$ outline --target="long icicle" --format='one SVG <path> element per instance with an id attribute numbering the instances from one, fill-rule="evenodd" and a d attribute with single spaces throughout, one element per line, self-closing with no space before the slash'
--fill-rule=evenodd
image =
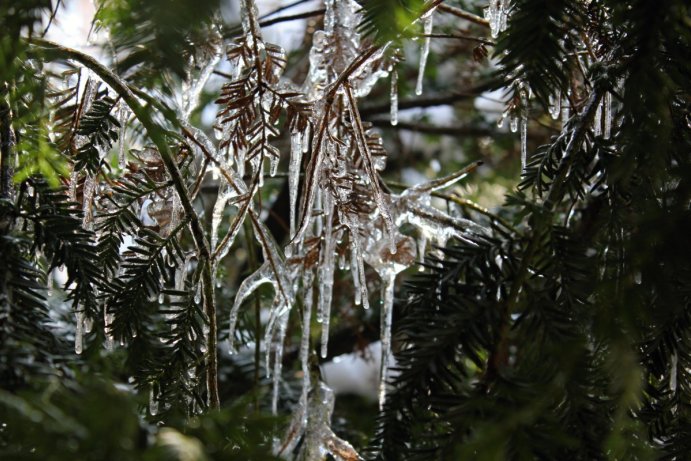
<path id="1" fill-rule="evenodd" d="M 310 386 L 309 351 L 311 324 L 313 297 L 313 284 L 314 276 L 311 269 L 306 269 L 303 280 L 303 305 L 304 309 L 302 323 L 302 333 L 300 349 L 300 355 L 301 367 L 303 375 L 303 381 L 301 397 L 301 402 L 306 402 Z"/>
<path id="2" fill-rule="evenodd" d="M 394 65 L 391 70 L 391 81 L 390 98 L 391 102 L 390 115 L 390 122 L 392 126 L 396 126 L 398 123 L 398 75 L 397 70 Z"/>
<path id="3" fill-rule="evenodd" d="M 301 132 L 291 134 L 291 144 L 289 168 L 289 193 L 290 207 L 289 211 L 290 215 L 290 238 L 294 237 L 296 233 L 297 205 L 298 190 L 300 175 L 300 170 L 303 153 L 303 147 L 304 141 Z"/>
<path id="4" fill-rule="evenodd" d="M 423 32 L 425 36 L 423 39 L 420 56 L 419 69 L 418 77 L 415 91 L 416 95 L 421 95 L 423 90 L 423 86 L 424 74 L 429 53 L 431 38 L 428 36 L 432 33 L 433 27 L 433 11 L 429 11 L 422 19 L 423 23 Z"/>
<path id="5" fill-rule="evenodd" d="M 381 330 L 381 359 L 380 372 L 379 397 L 379 402 L 380 410 L 382 409 L 385 401 L 388 370 L 388 365 L 391 347 L 391 332 L 392 316 L 394 296 L 394 288 L 396 273 L 393 269 L 385 272 L 385 274 L 382 280 Z"/>
<path id="6" fill-rule="evenodd" d="M 272 378 L 273 382 L 272 397 L 272 414 L 277 415 L 278 399 L 279 389 L 282 370 L 284 344 L 287 328 L 289 313 L 285 312 L 279 320 L 278 337 L 275 342 L 274 369 Z"/>

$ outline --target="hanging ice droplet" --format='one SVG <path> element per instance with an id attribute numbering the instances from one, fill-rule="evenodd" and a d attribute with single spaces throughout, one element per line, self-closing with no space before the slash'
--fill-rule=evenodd
<path id="1" fill-rule="evenodd" d="M 525 172 L 527 161 L 527 141 L 528 123 L 528 119 L 525 110 L 521 118 L 521 170 Z"/>
<path id="2" fill-rule="evenodd" d="M 104 334 L 106 339 L 105 346 L 106 350 L 113 351 L 114 347 L 114 338 L 110 328 L 112 323 L 114 319 L 114 314 L 108 312 L 107 308 L 104 304 Z"/>
<path id="3" fill-rule="evenodd" d="M 394 294 L 394 288 L 396 273 L 393 269 L 386 272 L 383 278 L 381 309 L 381 359 L 379 393 L 379 402 L 380 410 L 382 409 L 385 401 L 389 359 L 391 347 L 391 328 Z"/>
<path id="4" fill-rule="evenodd" d="M 561 112 L 561 92 L 558 88 L 554 95 L 550 95 L 549 100 L 549 110 L 551 117 L 555 120 L 559 119 Z"/>
<path id="5" fill-rule="evenodd" d="M 395 127 L 398 123 L 398 85 L 397 81 L 399 76 L 395 67 L 393 67 L 391 73 L 391 83 L 390 96 L 391 100 L 390 115 L 391 125 Z"/>
<path id="6" fill-rule="evenodd" d="M 164 294 L 162 293 L 161 292 L 158 296 L 158 302 L 159 304 L 163 304 L 164 302 Z"/>
<path id="7" fill-rule="evenodd" d="M 76 354 L 81 354 L 83 351 L 83 345 L 84 323 L 84 311 L 77 311 L 76 316 L 75 345 L 74 346 Z"/>
<path id="8" fill-rule="evenodd" d="M 154 390 L 154 386 L 152 385 L 150 390 L 149 401 L 149 411 L 152 416 L 156 416 L 158 413 L 159 407 L 159 403 L 156 394 Z"/>
<path id="9" fill-rule="evenodd" d="M 419 66 L 419 72 L 415 91 L 416 95 L 421 95 L 423 90 L 423 86 L 424 74 L 429 53 L 431 38 L 428 36 L 432 33 L 433 27 L 433 15 L 431 11 L 427 15 L 422 18 L 423 24 L 423 32 L 425 36 L 422 43 Z"/>
<path id="10" fill-rule="evenodd" d="M 279 162 L 279 158 L 276 154 L 276 156 L 272 155 L 271 157 L 270 155 L 270 176 L 273 177 L 276 175 L 278 168 Z"/>
<path id="11" fill-rule="evenodd" d="M 200 281 L 195 292 L 194 299 L 194 303 L 196 304 L 200 304 L 202 299 L 201 291 L 202 285 Z"/>
<path id="12" fill-rule="evenodd" d="M 512 133 L 516 133 L 518 131 L 519 119 L 514 113 L 510 117 L 510 129 Z"/>

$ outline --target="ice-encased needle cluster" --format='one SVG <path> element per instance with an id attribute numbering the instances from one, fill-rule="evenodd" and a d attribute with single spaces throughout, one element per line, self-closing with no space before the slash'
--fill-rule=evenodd
<path id="1" fill-rule="evenodd" d="M 350 0 L 341 1 L 325 0 L 324 30 L 315 31 L 309 57 L 310 67 L 300 92 L 313 104 L 308 124 L 292 131 L 288 175 L 291 241 L 281 250 L 272 239 L 256 238 L 264 253 L 264 261 L 260 268 L 242 282 L 236 294 L 229 320 L 231 351 L 241 309 L 245 300 L 262 284 L 271 284 L 274 290 L 264 342 L 266 369 L 273 379 L 272 408 L 276 410 L 284 340 L 288 317 L 292 311 L 294 294 L 302 293 L 302 339 L 300 345 L 300 359 L 304 380 L 300 407 L 295 414 L 300 423 L 288 432 L 299 432 L 295 427 L 304 427 L 311 417 L 306 394 L 311 385 L 308 368 L 310 327 L 313 315 L 321 329 L 319 353 L 327 358 L 333 285 L 338 261 L 346 261 L 341 270 L 349 271 L 353 282 L 353 303 L 367 308 L 370 303 L 370 284 L 364 263 L 376 271 L 383 287 L 381 301 L 383 355 L 380 400 L 384 401 L 389 359 L 391 355 L 391 323 L 396 275 L 414 264 L 418 255 L 424 254 L 427 240 L 443 245 L 451 237 L 465 238 L 466 233 L 481 233 L 486 231 L 469 221 L 448 214 L 432 206 L 430 194 L 461 179 L 467 171 L 411 188 L 398 195 L 387 194 L 380 188 L 378 174 L 385 166 L 385 154 L 380 137 L 361 120 L 356 99 L 367 95 L 377 79 L 391 75 L 392 123 L 397 121 L 397 73 L 390 63 L 386 63 L 382 49 L 366 54 L 355 26 L 359 21 L 358 4 Z M 212 219 L 212 244 L 220 259 L 226 252 L 217 252 L 222 240 L 218 234 L 229 194 L 243 197 L 248 190 L 231 190 L 222 180 Z M 243 25 L 253 44 L 259 42 L 258 28 L 253 27 L 253 2 L 246 0 Z M 240 178 L 244 173 L 245 153 L 236 151 L 233 160 L 227 159 L 224 167 Z M 414 226 L 420 235 L 419 241 L 402 235 L 397 228 L 406 224 Z M 423 76 L 429 41 L 429 36 L 423 42 L 420 69 Z M 422 20 L 426 36 L 432 32 L 432 10 Z M 237 125 L 221 127 L 222 138 Z M 246 67 L 236 76 L 252 74 Z M 362 57 L 358 68 L 348 67 Z M 255 233 L 261 224 L 253 223 Z"/>
<path id="2" fill-rule="evenodd" d="M 432 205 L 431 193 L 462 178 L 462 173 L 418 186 L 395 195 L 384 192 L 378 176 L 387 162 L 381 138 L 359 115 L 357 100 L 368 95 L 376 82 L 391 75 L 391 123 L 398 123 L 398 73 L 385 54 L 386 48 L 373 49 L 362 43 L 356 27 L 360 20 L 358 3 L 352 0 L 325 0 L 324 30 L 314 32 L 307 79 L 299 88 L 281 79 L 283 56 L 278 48 L 262 41 L 254 0 L 242 0 L 243 52 L 231 56 L 230 84 L 246 81 L 246 88 L 260 88 L 248 96 L 251 111 L 233 105 L 214 127 L 217 137 L 214 141 L 188 121 L 201 93 L 220 59 L 220 41 L 207 54 L 190 58 L 191 71 L 182 86 L 181 97 L 173 101 L 186 140 L 192 156 L 209 163 L 217 174 L 218 193 L 209 218 L 212 266 L 215 270 L 228 253 L 244 222 L 249 222 L 262 254 L 261 266 L 239 285 L 229 316 L 231 351 L 242 305 L 263 284 L 272 285 L 273 295 L 264 337 L 267 373 L 273 377 L 272 409 L 277 410 L 284 341 L 297 294 L 302 301 L 302 338 L 300 344 L 300 359 L 304 382 L 300 401 L 305 413 L 301 417 L 306 442 L 304 450 L 314 450 L 347 459 L 358 459 L 351 446 L 332 435 L 328 424 L 334 401 L 330 389 L 310 381 L 310 331 L 313 317 L 320 328 L 319 353 L 327 357 L 334 282 L 338 270 L 350 273 L 354 289 L 353 303 L 368 308 L 374 280 L 367 272 L 367 266 L 378 274 L 382 288 L 381 305 L 383 343 L 380 399 L 383 403 L 391 351 L 391 324 L 396 276 L 425 253 L 427 240 L 443 244 L 447 239 L 484 231 L 468 221 L 447 214 Z M 278 110 L 296 111 L 288 97 L 281 99 L 281 94 L 302 94 L 310 109 L 305 115 L 307 123 L 292 123 L 288 178 L 290 210 L 290 242 L 282 249 L 262 221 L 262 213 L 254 199 L 261 190 L 265 166 L 273 176 L 279 167 L 279 151 L 269 143 L 278 133 Z M 180 199 L 170 187 L 147 195 L 134 205 L 143 225 L 167 237 L 185 218 Z M 184 292 L 192 260 L 200 261 L 199 253 L 167 256 L 174 288 Z M 85 227 L 92 227 L 91 199 L 98 193 L 93 179 L 85 178 L 84 193 Z M 423 38 L 417 88 L 420 92 L 431 38 Z M 81 351 L 86 320 L 78 309 L 75 349 Z M 118 162 L 123 171 L 128 167 L 123 137 L 118 145 Z M 400 234 L 399 227 L 409 223 L 418 230 L 419 240 Z M 429 10 L 421 20 L 426 36 L 432 33 L 433 11 Z M 112 312 L 104 311 L 107 344 L 113 347 L 109 329 L 114 320 Z M 154 149 L 145 148 L 140 155 L 155 164 L 161 157 Z M 96 79 L 85 93 L 85 110 L 95 96 Z M 130 112 L 121 104 L 116 112 L 123 128 Z M 150 413 L 155 414 L 159 390 L 152 385 Z M 195 302 L 201 302 L 201 286 L 196 287 Z M 246 143 L 238 143 L 233 134 L 240 132 Z M 243 117 L 256 117 L 245 126 Z M 164 295 L 161 300 L 176 299 L 173 295 Z"/>

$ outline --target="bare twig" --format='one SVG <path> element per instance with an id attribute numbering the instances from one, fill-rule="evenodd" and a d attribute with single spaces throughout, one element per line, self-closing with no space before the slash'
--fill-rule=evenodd
<path id="1" fill-rule="evenodd" d="M 489 28 L 489 21 L 481 17 L 465 11 L 459 8 L 444 4 L 440 4 L 437 9 L 446 13 L 448 13 L 476 24 Z"/>
<path id="2" fill-rule="evenodd" d="M 494 79 L 479 84 L 470 88 L 465 91 L 449 94 L 418 98 L 408 99 L 399 101 L 399 110 L 414 108 L 421 108 L 438 106 L 443 105 L 450 105 L 477 97 L 484 92 L 495 89 L 501 85 L 501 80 Z M 364 117 L 375 114 L 386 113 L 390 112 L 390 102 L 380 104 L 364 105 L 360 110 L 360 114 Z"/>

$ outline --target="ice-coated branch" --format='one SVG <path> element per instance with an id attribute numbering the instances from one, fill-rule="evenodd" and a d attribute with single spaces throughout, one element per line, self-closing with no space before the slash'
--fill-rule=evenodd
<path id="1" fill-rule="evenodd" d="M 158 150 L 167 172 L 170 176 L 174 187 L 189 220 L 191 231 L 202 266 L 202 280 L 204 291 L 204 310 L 209 319 L 209 324 L 207 382 L 211 406 L 217 409 L 220 405 L 217 376 L 216 316 L 215 303 L 213 296 L 213 283 L 211 273 L 211 262 L 209 245 L 197 214 L 190 200 L 184 180 L 166 139 L 166 130 L 157 124 L 147 109 L 141 105 L 128 85 L 110 70 L 88 55 L 79 51 L 42 39 L 32 38 L 29 43 L 34 46 L 29 51 L 43 54 L 47 57 L 77 61 L 93 72 L 116 92 L 128 106 L 144 128 L 147 134 Z"/>

